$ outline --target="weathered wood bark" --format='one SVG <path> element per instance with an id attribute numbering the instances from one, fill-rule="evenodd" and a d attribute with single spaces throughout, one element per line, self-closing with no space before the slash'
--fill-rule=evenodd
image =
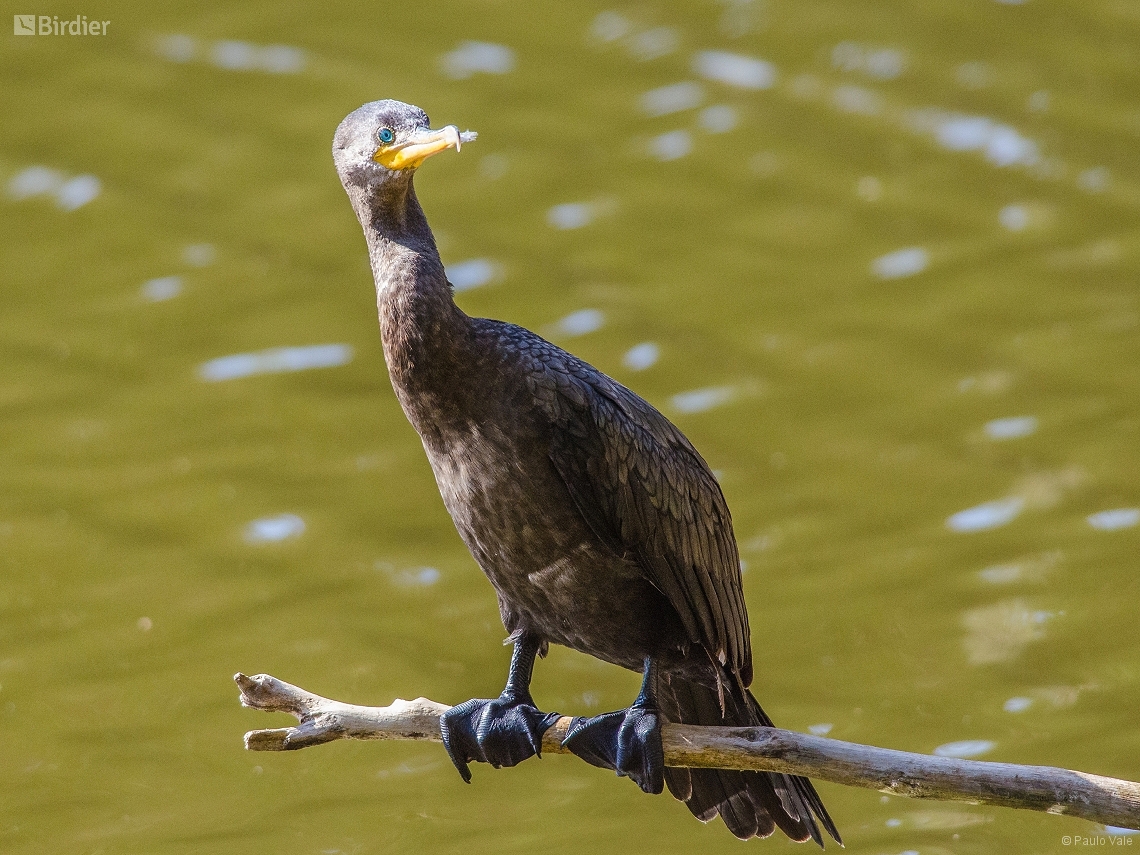
<path id="1" fill-rule="evenodd" d="M 873 747 L 773 728 L 728 728 L 665 724 L 662 729 L 666 763 L 671 766 L 742 769 L 785 772 L 907 797 L 993 805 L 1067 815 L 1122 828 L 1140 829 L 1140 783 L 1045 766 L 1030 766 L 939 757 Z M 266 675 L 235 675 L 244 707 L 292 713 L 301 722 L 295 727 L 247 732 L 244 743 L 248 750 L 272 751 L 293 750 L 345 738 L 440 740 L 439 716 L 448 706 L 422 698 L 411 701 L 397 700 L 387 707 L 356 706 L 327 699 Z M 545 753 L 570 753 L 560 745 L 572 719 L 563 717 L 545 733 L 541 747 Z"/>

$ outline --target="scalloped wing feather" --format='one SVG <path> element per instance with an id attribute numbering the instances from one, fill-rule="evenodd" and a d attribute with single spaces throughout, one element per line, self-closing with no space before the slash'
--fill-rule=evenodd
<path id="1" fill-rule="evenodd" d="M 691 642 L 700 644 L 748 686 L 752 676 L 748 619 L 742 591 L 739 559 L 727 503 L 709 467 L 679 429 L 642 398 L 585 363 L 531 333 L 525 348 L 530 364 L 528 375 L 535 398 L 548 416 L 552 430 L 550 457 L 589 526 L 617 554 L 632 557 L 678 612 Z"/>

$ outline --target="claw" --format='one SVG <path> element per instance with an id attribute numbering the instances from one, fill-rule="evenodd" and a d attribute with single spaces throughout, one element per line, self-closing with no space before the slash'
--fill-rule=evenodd
<path id="1" fill-rule="evenodd" d="M 652 657 L 646 657 L 642 688 L 633 704 L 626 710 L 608 713 L 588 719 L 574 718 L 561 745 L 593 765 L 613 770 L 620 776 L 629 776 L 645 793 L 660 794 L 664 787 L 664 757 L 656 695 L 658 667 Z"/>
<path id="2" fill-rule="evenodd" d="M 656 710 L 635 704 L 627 710 L 613 712 L 587 719 L 574 718 L 562 744 L 573 753 L 592 765 L 613 770 L 620 776 L 629 776 L 645 793 L 660 794 L 664 786 L 664 759 L 659 719 Z"/>
<path id="3" fill-rule="evenodd" d="M 507 691 L 497 699 L 473 699 L 450 709 L 441 716 L 440 727 L 444 745 L 454 765 L 465 782 L 472 781 L 468 761 L 486 762 L 497 768 L 513 766 L 532 756 L 541 756 L 541 740 L 546 730 L 558 720 L 559 713 L 543 713 L 526 701 Z"/>

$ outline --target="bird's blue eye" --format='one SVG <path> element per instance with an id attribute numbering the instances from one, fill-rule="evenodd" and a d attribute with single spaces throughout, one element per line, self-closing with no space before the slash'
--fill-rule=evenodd
<path id="1" fill-rule="evenodd" d="M 379 130 L 377 135 L 380 142 L 387 144 L 392 142 L 394 139 L 394 133 L 390 128 L 384 127 Z"/>

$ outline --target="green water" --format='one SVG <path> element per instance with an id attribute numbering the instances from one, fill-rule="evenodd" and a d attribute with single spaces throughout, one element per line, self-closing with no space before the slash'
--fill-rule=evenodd
<path id="1" fill-rule="evenodd" d="M 416 183 L 447 264 L 487 259 L 493 279 L 457 296 L 464 310 L 537 328 L 645 395 L 679 423 L 718 471 L 735 516 L 757 656 L 756 693 L 779 725 L 919 752 L 970 739 L 993 743 L 979 757 L 1140 778 L 1138 593 L 1140 390 L 1140 7 L 1132 2 L 766 2 L 514 6 L 487 2 L 337 9 L 325 4 L 141 12 L 125 4 L 34 11 L 110 21 L 107 37 L 1 37 L 0 258 L 0 851 L 18 853 L 711 852 L 738 846 L 718 822 L 703 828 L 678 804 L 562 756 L 499 772 L 480 766 L 465 787 L 437 745 L 343 743 L 281 756 L 243 752 L 242 732 L 288 721 L 238 707 L 233 672 L 268 672 L 340 700 L 378 704 L 422 694 L 447 703 L 499 692 L 508 660 L 492 592 L 457 538 L 384 371 L 363 239 L 331 166 L 330 137 L 340 118 L 366 100 L 392 96 L 425 106 L 435 122 L 479 130 L 478 142 L 428 163 Z M 851 853 L 1062 852 L 1062 835 L 1097 833 L 1095 825 L 1040 814 L 901 799 L 819 784 Z M 539 665 L 533 690 L 543 708 L 585 714 L 629 704 L 638 678 L 562 649 Z M 350 346 L 347 364 L 208 382 L 198 372 L 210 360 L 277 347 Z M 657 344 L 657 362 L 635 371 L 622 358 L 642 342 Z M 457 78 L 465 55 L 491 68 Z M 645 92 L 688 81 L 689 86 L 644 102 Z M 794 845 L 775 838 L 749 847 L 788 852 Z M 466 39 L 509 47 L 462 52 Z M 728 62 L 713 49 L 771 63 Z"/>

